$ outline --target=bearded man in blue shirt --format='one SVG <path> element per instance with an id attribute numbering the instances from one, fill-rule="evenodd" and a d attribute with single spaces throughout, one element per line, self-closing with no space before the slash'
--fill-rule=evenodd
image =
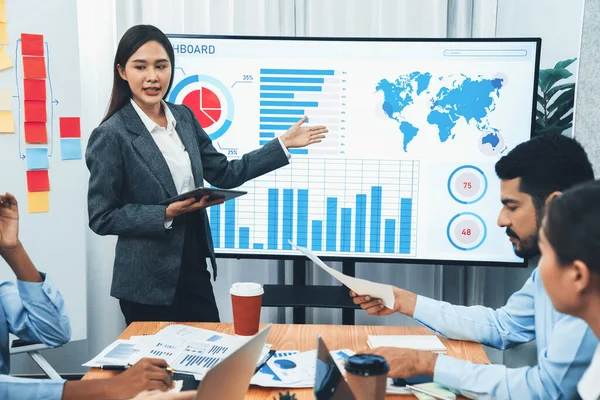
<path id="1" fill-rule="evenodd" d="M 372 315 L 387 315 L 397 312 L 410 316 L 435 332 L 451 339 L 473 341 L 500 349 L 507 349 L 536 339 L 538 361 L 533 367 L 510 368 L 500 365 L 475 364 L 444 355 L 407 349 L 379 348 L 370 351 L 385 357 L 390 364 L 390 377 L 405 378 L 422 374 L 432 376 L 435 382 L 458 390 L 468 397 L 484 399 L 578 399 L 577 384 L 590 362 L 598 341 L 584 320 L 556 312 L 546 293 L 536 268 L 523 287 L 509 298 L 506 305 L 498 309 L 492 309 L 481 306 L 462 307 L 424 297 L 394 286 L 395 303 L 393 309 L 384 308 L 381 300 L 357 295 L 351 292 L 355 303 Z M 498 226 L 505 228 L 516 254 L 536 262 L 539 258 L 538 233 L 544 213 L 546 200 L 577 184 L 594 179 L 592 167 L 584 150 L 576 140 L 560 135 L 537 137 L 516 147 L 496 163 L 496 172 L 501 181 L 501 201 L 503 205 L 498 218 Z"/>

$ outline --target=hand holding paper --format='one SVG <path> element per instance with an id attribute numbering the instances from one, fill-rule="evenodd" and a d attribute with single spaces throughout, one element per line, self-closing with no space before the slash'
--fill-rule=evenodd
<path id="1" fill-rule="evenodd" d="M 382 284 L 348 276 L 328 266 L 307 248 L 297 246 L 293 243 L 289 242 L 295 249 L 300 251 L 315 263 L 346 286 L 359 295 L 367 295 L 376 298 L 381 298 L 385 306 L 390 309 L 393 309 L 395 300 L 392 287 L 391 285 Z"/>

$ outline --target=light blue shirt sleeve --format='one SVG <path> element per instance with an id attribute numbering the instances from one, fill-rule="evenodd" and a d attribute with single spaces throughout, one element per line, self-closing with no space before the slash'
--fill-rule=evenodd
<path id="1" fill-rule="evenodd" d="M 506 349 L 535 339 L 535 310 L 534 303 L 535 285 L 531 276 L 521 290 L 513 294 L 508 300 L 506 305 L 496 310 L 481 306 L 458 306 L 424 297 L 418 295 L 413 317 L 419 322 L 436 332 L 451 339 L 473 341 L 500 349 Z"/>
<path id="2" fill-rule="evenodd" d="M 482 399 L 564 399 L 577 398 L 577 384 L 590 362 L 597 339 L 583 320 L 558 313 L 551 307 L 538 307 L 546 314 L 537 316 L 546 321 L 545 328 L 535 331 L 535 301 L 549 301 L 546 296 L 534 297 L 535 285 L 531 277 L 520 292 L 515 293 L 502 309 L 494 310 L 483 307 L 460 307 L 424 298 L 418 298 L 415 313 L 415 318 L 442 335 L 455 339 L 475 341 L 503 349 L 537 338 L 538 342 L 538 363 L 535 367 L 508 368 L 502 365 L 475 364 L 443 355 L 438 356 L 434 372 L 434 382 L 457 389 L 467 396 Z"/>
<path id="3" fill-rule="evenodd" d="M 12 282 L 0 282 L 0 319 L 5 319 L 0 325 L 0 399 L 61 399 L 65 381 L 44 379 L 37 380 L 12 377 L 8 375 L 10 369 L 9 340 L 9 332 L 27 341 L 44 343 L 49 346 L 56 347 L 70 341 L 71 331 L 69 320 L 65 310 L 63 298 L 58 290 L 45 275 L 41 274 L 44 282 L 27 282 L 17 281 L 16 285 Z"/>
<path id="4" fill-rule="evenodd" d="M 18 293 L 8 293 L 0 290 L 0 296 L 6 319 L 10 332 L 25 341 L 40 342 L 52 347 L 57 347 L 69 341 L 71 336 L 71 328 L 62 296 L 49 278 L 42 274 L 43 282 L 29 282 L 17 281 Z"/>
<path id="5" fill-rule="evenodd" d="M 14 399 L 25 400 L 60 400 L 62 397 L 65 380 L 35 379 L 19 378 L 6 375 L 0 375 L 0 398 L 8 400 Z"/>

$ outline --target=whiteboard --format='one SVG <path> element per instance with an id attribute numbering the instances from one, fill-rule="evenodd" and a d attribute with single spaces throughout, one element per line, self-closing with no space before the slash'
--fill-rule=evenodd
<path id="1" fill-rule="evenodd" d="M 169 35 L 175 51 L 174 79 L 168 100 L 190 107 L 218 150 L 233 160 L 279 137 L 305 114 L 309 125 L 326 125 L 329 131 L 322 143 L 291 150 L 291 164 L 250 181 L 239 187 L 249 194 L 208 209 L 214 246 L 218 255 L 231 257 L 286 258 L 297 256 L 290 242 L 309 248 L 321 257 L 359 261 L 523 266 L 523 260 L 516 256 L 503 228 L 496 225 L 500 199 L 500 184 L 493 165 L 514 147 L 530 138 L 533 124 L 540 41 L 534 38 L 494 39 L 417 39 L 291 38 L 184 35 Z"/>
<path id="2" fill-rule="evenodd" d="M 6 0 L 6 26 L 8 34 L 8 45 L 3 46 L 13 66 L 0 71 L 0 90 L 10 90 L 12 97 L 12 110 L 15 133 L 0 133 L 0 192 L 10 191 L 18 198 L 20 210 L 20 238 L 37 268 L 46 273 L 62 293 L 71 322 L 72 332 L 71 340 L 81 340 L 87 337 L 86 259 L 85 241 L 86 213 L 86 182 L 84 161 L 73 154 L 74 159 L 63 160 L 70 152 L 61 146 L 73 146 L 72 151 L 79 145 L 82 152 L 80 139 L 74 138 L 60 139 L 59 118 L 81 116 L 81 108 L 77 15 L 76 0 Z M 43 54 L 47 76 L 43 84 L 46 90 L 47 144 L 31 144 L 24 141 L 24 96 L 23 43 L 19 41 L 22 33 L 43 35 Z M 28 149 L 47 149 L 49 187 L 48 198 L 49 212 L 29 213 L 27 170 L 34 157 L 27 157 Z M 14 274 L 4 262 L 0 260 L 0 279 L 14 280 Z"/>

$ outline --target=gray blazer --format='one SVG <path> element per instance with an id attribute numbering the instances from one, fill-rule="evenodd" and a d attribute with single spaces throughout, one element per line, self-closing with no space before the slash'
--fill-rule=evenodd
<path id="1" fill-rule="evenodd" d="M 166 206 L 158 204 L 161 200 L 178 195 L 168 166 L 158 147 L 129 101 L 125 106 L 92 132 L 86 152 L 86 161 L 90 174 L 88 194 L 89 227 L 98 235 L 118 235 L 111 291 L 113 297 L 144 304 L 167 305 L 171 303 L 175 293 L 182 259 L 185 225 L 182 217 L 175 218 L 171 230 L 164 227 Z M 235 188 L 249 180 L 286 165 L 289 161 L 276 138 L 261 148 L 244 155 L 240 160 L 228 161 L 226 156 L 217 151 L 189 108 L 184 105 L 167 104 L 177 122 L 176 129 L 190 157 L 193 175 L 197 185 L 203 184 L 204 180 L 219 188 Z M 206 211 L 202 209 L 193 213 L 192 217 L 204 226 L 203 243 L 197 243 L 202 248 L 207 249 L 216 273 L 215 253 Z"/>

